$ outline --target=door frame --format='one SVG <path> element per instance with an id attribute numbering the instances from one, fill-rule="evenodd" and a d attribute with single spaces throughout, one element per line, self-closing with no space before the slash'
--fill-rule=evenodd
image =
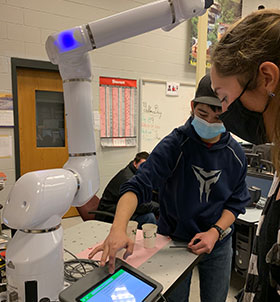
<path id="1" fill-rule="evenodd" d="M 20 155 L 19 136 L 19 132 L 18 111 L 18 99 L 17 76 L 17 68 L 21 68 L 38 69 L 48 71 L 59 71 L 58 66 L 59 65 L 55 65 L 48 61 L 42 61 L 38 60 L 26 59 L 11 57 L 11 64 L 12 86 L 13 104 L 14 126 L 14 137 L 15 159 L 15 171 L 16 181 L 20 176 Z"/>

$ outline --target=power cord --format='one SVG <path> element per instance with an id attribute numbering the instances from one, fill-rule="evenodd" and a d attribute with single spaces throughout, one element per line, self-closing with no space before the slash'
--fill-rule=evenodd
<path id="1" fill-rule="evenodd" d="M 66 249 L 64 249 L 64 251 L 70 254 L 74 259 L 69 259 L 71 260 L 64 261 L 64 277 L 67 282 L 71 283 L 75 282 L 79 279 L 95 269 L 95 268 L 99 267 L 99 261 L 92 260 L 88 259 L 80 259 L 78 258 L 72 253 Z"/>
<path id="2" fill-rule="evenodd" d="M 63 250 L 69 254 L 74 258 L 63 262 L 65 263 L 64 264 L 64 277 L 66 282 L 71 283 L 72 283 L 76 281 L 87 274 L 92 271 L 96 268 L 99 267 L 99 261 L 92 260 L 88 259 L 80 259 L 78 258 L 72 253 L 66 249 Z M 7 300 L 6 283 L 0 283 L 0 302 L 6 302 Z M 2 270 L 5 270 L 5 260 L 0 254 L 0 275 Z M 53 301 L 48 298 L 43 298 L 38 302 L 60 302 L 57 300 Z M 5 286 L 5 291 L 1 292 L 2 285 L 4 288 Z"/>
<path id="3" fill-rule="evenodd" d="M 163 294 L 160 294 L 160 297 L 162 301 L 167 302 L 167 301 Z"/>

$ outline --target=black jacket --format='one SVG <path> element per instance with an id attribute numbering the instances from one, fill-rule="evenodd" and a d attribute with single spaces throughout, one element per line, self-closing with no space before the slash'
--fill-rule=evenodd
<path id="1" fill-rule="evenodd" d="M 118 201 L 120 197 L 120 189 L 121 185 L 134 176 L 137 170 L 133 164 L 132 160 L 125 168 L 120 171 L 114 176 L 106 187 L 101 198 L 99 203 L 98 210 L 102 211 L 106 211 L 111 213 L 115 213 Z M 132 219 L 137 216 L 152 212 L 157 216 L 159 212 L 159 207 L 157 203 L 152 201 L 153 202 L 144 203 L 138 206 L 135 211 Z M 113 218 L 99 214 L 96 214 L 95 219 L 100 220 L 108 222 L 112 222 Z"/>

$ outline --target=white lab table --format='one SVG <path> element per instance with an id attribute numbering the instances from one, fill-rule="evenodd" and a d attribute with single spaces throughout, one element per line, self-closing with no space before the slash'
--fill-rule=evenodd
<path id="1" fill-rule="evenodd" d="M 260 217 L 262 212 L 262 209 L 252 208 L 246 208 L 246 213 L 244 214 L 240 214 L 237 219 L 237 220 L 248 223 L 249 224 L 253 224 L 258 223 Z"/>
<path id="2" fill-rule="evenodd" d="M 182 248 L 169 248 L 170 245 L 174 245 L 171 240 L 166 246 L 161 249 L 138 268 L 141 271 L 163 285 L 163 292 L 166 297 L 171 290 L 188 272 L 192 270 L 195 265 L 199 260 L 200 257 Z M 104 240 L 110 230 L 111 224 L 94 220 L 90 220 L 76 225 L 65 230 L 64 231 L 64 247 L 75 255 L 86 249 Z M 67 255 L 66 255 L 66 259 L 72 257 Z"/>

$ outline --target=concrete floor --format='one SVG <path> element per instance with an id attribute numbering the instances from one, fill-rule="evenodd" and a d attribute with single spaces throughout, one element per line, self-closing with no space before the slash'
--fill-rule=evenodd
<path id="1" fill-rule="evenodd" d="M 231 278 L 231 283 L 230 288 L 226 302 L 236 302 L 236 300 L 234 297 L 239 291 L 243 286 L 244 282 L 244 278 L 239 277 L 233 270 Z M 198 272 L 196 268 L 195 267 L 193 274 L 191 285 L 191 289 L 189 302 L 198 302 L 200 301 L 199 290 L 199 283 Z M 62 219 L 62 225 L 64 229 L 75 225 L 82 222 L 83 221 L 80 216 L 76 216 L 78 217 L 74 217 Z"/>
<path id="2" fill-rule="evenodd" d="M 244 279 L 240 277 L 233 271 L 232 274 L 230 287 L 228 295 L 226 302 L 236 302 L 236 300 L 234 297 L 240 290 L 243 287 L 244 283 Z M 200 301 L 199 288 L 199 284 L 198 271 L 195 267 L 193 274 L 191 285 L 190 297 L 189 302 L 198 302 Z"/>

